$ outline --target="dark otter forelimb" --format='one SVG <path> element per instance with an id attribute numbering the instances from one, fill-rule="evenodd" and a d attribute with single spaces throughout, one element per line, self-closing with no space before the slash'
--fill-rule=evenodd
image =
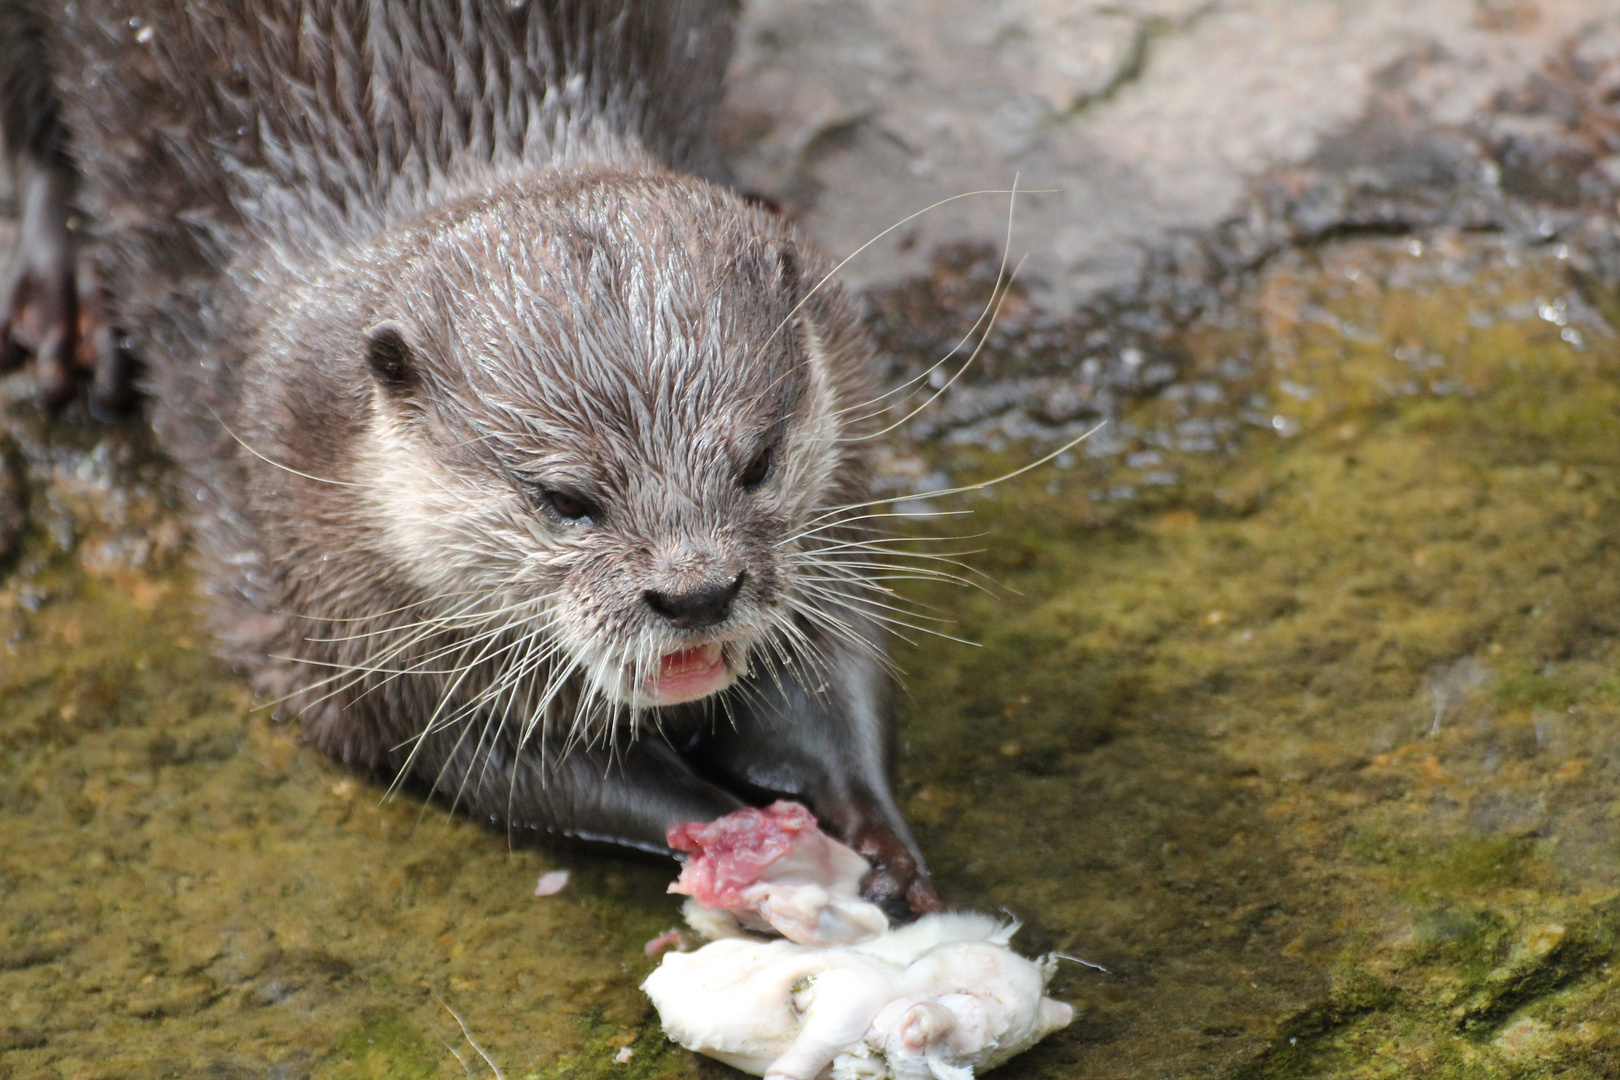
<path id="1" fill-rule="evenodd" d="M 513 833 L 628 847 L 659 854 L 670 853 L 665 837 L 670 826 L 689 821 L 711 821 L 743 806 L 741 799 L 702 776 L 672 746 L 654 734 L 617 746 L 576 746 L 566 750 L 534 741 L 520 747 L 508 728 L 491 725 L 495 745 L 473 739 L 438 738 L 439 746 L 422 761 L 423 771 L 436 760 L 442 761 L 436 788 L 442 798 Z"/>

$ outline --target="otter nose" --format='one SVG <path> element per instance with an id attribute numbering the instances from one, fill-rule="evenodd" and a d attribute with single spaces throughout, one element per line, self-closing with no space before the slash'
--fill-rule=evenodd
<path id="1" fill-rule="evenodd" d="M 701 629 L 719 624 L 729 616 L 734 601 L 747 575 L 744 571 L 729 583 L 711 582 L 694 589 L 679 593 L 653 590 L 646 591 L 644 597 L 649 607 L 679 629 Z"/>

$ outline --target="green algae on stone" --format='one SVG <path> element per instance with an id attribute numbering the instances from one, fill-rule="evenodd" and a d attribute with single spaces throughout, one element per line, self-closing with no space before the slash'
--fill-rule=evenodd
<path id="1" fill-rule="evenodd" d="M 1118 980 L 1069 969 L 1058 986 L 1078 999 L 1083 1017 L 1045 1051 L 1052 1068 L 1344 1076 L 1388 1060 L 1388 1075 L 1518 1075 L 1524 1064 L 1491 1043 L 1513 1009 L 1560 1006 L 1582 1017 L 1579 1035 L 1549 1027 L 1547 1055 L 1614 1061 L 1620 1033 L 1606 1016 L 1608 937 L 1562 961 L 1530 958 L 1522 974 L 1502 957 L 1539 926 L 1581 924 L 1620 886 L 1613 803 L 1620 781 L 1613 673 L 1620 664 L 1620 580 L 1612 543 L 1620 512 L 1620 349 L 1600 325 L 1578 350 L 1537 312 L 1565 289 L 1557 263 L 1450 241 L 1424 259 L 1391 244 L 1350 244 L 1281 262 L 1257 285 L 1251 322 L 1208 331 L 1192 352 L 1209 369 L 1233 354 L 1248 356 L 1251 381 L 1227 384 L 1226 396 L 1285 410 L 1287 439 L 1255 432 L 1235 458 L 1160 453 L 1179 481 L 1112 502 L 1119 459 L 1084 462 L 1058 479 L 1028 478 L 973 501 L 988 566 L 1016 595 L 924 593 L 980 651 L 932 641 L 900 649 L 910 677 L 906 771 L 912 809 L 938 872 L 974 903 L 1015 909 L 1045 943 L 1105 963 Z M 1156 401 L 1127 417 L 1138 433 L 1171 427 L 1187 407 Z M 943 457 L 953 476 L 993 475 L 1009 455 Z M 1380 988 L 1355 1009 L 1335 1003 L 1344 984 Z M 1491 998 L 1493 978 L 1521 989 Z"/>
<path id="2" fill-rule="evenodd" d="M 335 1080 L 429 1080 L 438 1076 L 444 1050 L 391 1012 L 364 1022 L 338 1035 L 336 1049 L 341 1059 L 329 1075 Z"/>

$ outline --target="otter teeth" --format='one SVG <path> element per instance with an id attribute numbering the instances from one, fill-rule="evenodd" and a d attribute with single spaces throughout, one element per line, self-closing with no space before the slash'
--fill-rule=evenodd
<path id="1" fill-rule="evenodd" d="M 703 645 L 675 651 L 666 654 L 660 658 L 660 676 L 667 676 L 693 670 L 706 670 L 712 668 L 722 659 L 723 647 L 720 642 L 711 642 Z"/>
<path id="2" fill-rule="evenodd" d="M 726 687 L 734 676 L 725 659 L 724 642 L 709 642 L 704 644 L 673 651 L 660 656 L 656 669 L 645 677 L 645 690 L 660 704 L 673 704 L 706 696 Z"/>

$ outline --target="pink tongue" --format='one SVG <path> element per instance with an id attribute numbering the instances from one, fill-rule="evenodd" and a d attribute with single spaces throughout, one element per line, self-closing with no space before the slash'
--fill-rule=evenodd
<path id="1" fill-rule="evenodd" d="M 713 667 L 714 663 L 705 647 L 700 646 L 668 654 L 661 658 L 658 677 L 659 680 L 676 679 L 692 674 L 701 673 Z"/>

